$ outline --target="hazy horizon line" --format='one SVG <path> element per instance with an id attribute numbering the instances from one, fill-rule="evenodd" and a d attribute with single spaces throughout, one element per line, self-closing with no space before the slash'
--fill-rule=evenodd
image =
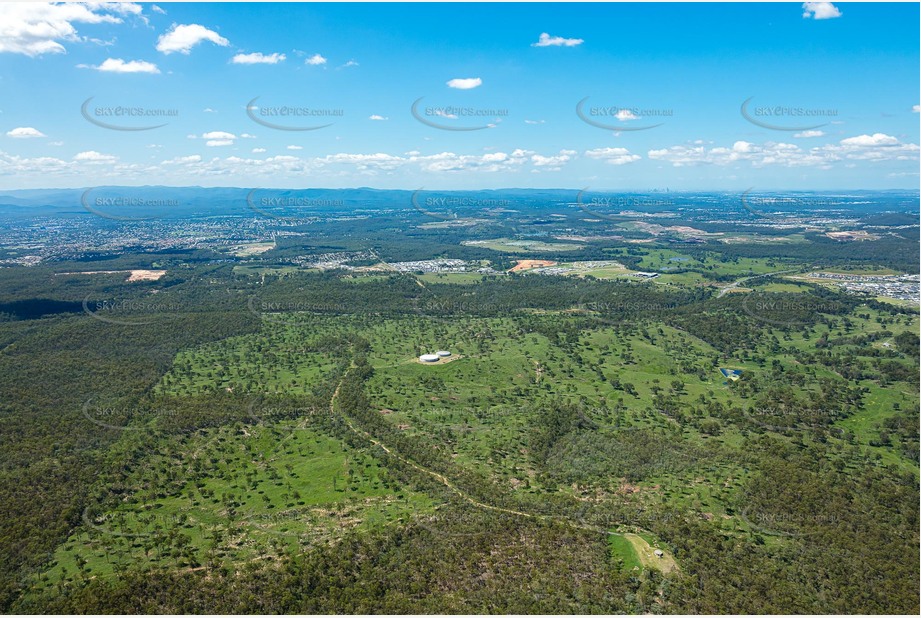
<path id="1" fill-rule="evenodd" d="M 525 191 L 529 192 L 564 191 L 581 191 L 617 193 L 715 193 L 776 192 L 780 191 L 793 192 L 915 192 L 921 194 L 921 187 L 884 189 L 874 188 L 761 188 L 756 186 L 734 189 L 668 189 L 608 188 L 591 186 L 581 187 L 552 187 L 544 188 L 522 187 L 480 188 L 431 188 L 423 187 L 401 188 L 385 188 L 369 186 L 335 187 L 310 186 L 306 187 L 262 186 L 243 186 L 221 185 L 216 186 L 147 184 L 138 185 L 100 184 L 86 186 L 66 187 L 0 188 L 3 192 L 46 191 L 83 191 L 102 188 L 127 188 L 134 189 L 151 188 L 178 189 L 273 190 L 303 191 L 312 190 L 345 191 L 368 190 L 386 192 L 402 191 L 407 192 L 476 192 Z"/>

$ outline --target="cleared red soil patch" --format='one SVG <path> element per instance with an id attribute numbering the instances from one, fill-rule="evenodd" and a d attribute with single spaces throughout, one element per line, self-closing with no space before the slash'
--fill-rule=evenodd
<path id="1" fill-rule="evenodd" d="M 510 269 L 509 272 L 516 272 L 529 269 L 540 267 L 554 266 L 558 262 L 547 260 L 518 260 L 517 265 Z"/>

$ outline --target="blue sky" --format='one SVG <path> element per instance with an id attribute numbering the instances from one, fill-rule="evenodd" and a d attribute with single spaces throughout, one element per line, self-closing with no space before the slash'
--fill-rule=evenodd
<path id="1" fill-rule="evenodd" d="M 0 3 L 0 188 L 79 187 L 107 184 L 284 187 L 476 188 L 551 187 L 645 190 L 918 188 L 919 161 L 919 7 L 918 3 L 630 4 L 146 4 L 49 5 Z M 119 106 L 145 116 L 119 114 Z"/>

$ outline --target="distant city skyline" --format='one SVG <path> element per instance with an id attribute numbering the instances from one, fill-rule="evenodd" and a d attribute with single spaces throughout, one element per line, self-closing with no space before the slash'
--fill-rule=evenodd
<path id="1" fill-rule="evenodd" d="M 678 191 L 917 189 L 919 181 L 919 5 L 915 3 L 820 3 L 720 4 L 219 4 L 128 3 L 72 4 L 0 3 L 0 190 L 129 185 L 411 189 L 594 188 L 599 190 Z"/>

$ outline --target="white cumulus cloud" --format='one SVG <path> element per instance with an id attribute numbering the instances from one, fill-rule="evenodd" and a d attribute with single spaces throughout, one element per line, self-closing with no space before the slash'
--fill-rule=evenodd
<path id="1" fill-rule="evenodd" d="M 79 42 L 84 39 L 80 37 L 74 24 L 119 24 L 123 22 L 123 17 L 128 15 L 141 16 L 142 7 L 137 3 L 96 2 L 92 3 L 4 2 L 0 4 L 0 53 L 17 53 L 33 57 L 48 53 L 66 53 L 63 42 Z"/>
<path id="2" fill-rule="evenodd" d="M 830 2 L 805 2 L 802 6 L 804 12 L 802 17 L 807 19 L 811 18 L 817 20 L 830 19 L 840 17 L 842 14 L 839 9 Z"/>
<path id="3" fill-rule="evenodd" d="M 577 46 L 583 43 L 583 39 L 573 38 L 566 38 L 558 36 L 552 36 L 545 32 L 540 34 L 538 42 L 532 44 L 533 47 L 544 47 L 557 46 L 572 47 Z"/>
<path id="4" fill-rule="evenodd" d="M 160 72 L 156 64 L 145 61 L 126 61 L 122 59 L 114 58 L 108 58 L 98 66 L 86 65 L 76 65 L 80 68 L 87 68 L 97 70 L 102 72 L 125 73 L 140 73 L 159 74 Z"/>
<path id="5" fill-rule="evenodd" d="M 362 182 L 358 178 L 371 178 L 400 173 L 434 173 L 438 175 L 555 172 L 565 163 L 577 157 L 576 150 L 561 150 L 556 154 L 543 154 L 521 148 L 477 154 L 459 154 L 447 151 L 424 154 L 414 149 L 399 155 L 384 152 L 354 153 L 342 152 L 320 156 L 304 156 L 298 151 L 283 155 L 260 157 L 265 149 L 255 148 L 252 156 L 213 156 L 191 155 L 168 158 L 156 164 L 123 163 L 111 155 L 90 151 L 79 154 L 79 159 L 64 160 L 52 157 L 29 158 L 0 152 L 0 175 L 26 177 L 45 183 L 49 177 L 66 178 L 78 181 L 90 175 L 123 183 L 127 180 L 150 182 L 199 182 L 203 179 L 261 179 L 262 183 L 277 182 L 281 179 L 302 179 L 307 174 L 337 179 L 344 183 Z M 612 157 L 630 155 L 624 151 L 605 152 Z M 210 132 L 211 137 L 233 135 L 225 132 Z"/>
<path id="6" fill-rule="evenodd" d="M 237 137 L 235 134 L 223 131 L 212 131 L 201 134 L 201 138 L 206 140 L 206 146 L 211 147 L 220 147 L 233 145 Z"/>
<path id="7" fill-rule="evenodd" d="M 870 135 L 861 135 L 843 139 L 838 143 L 802 148 L 795 144 L 779 142 L 766 142 L 760 145 L 737 140 L 731 147 L 709 147 L 697 143 L 650 150 L 648 154 L 649 158 L 670 163 L 676 167 L 693 166 L 701 164 L 723 166 L 746 163 L 754 167 L 776 166 L 795 167 L 812 166 L 828 170 L 835 164 L 853 165 L 852 161 L 918 160 L 919 145 L 902 143 L 895 137 L 880 133 Z"/>
<path id="8" fill-rule="evenodd" d="M 619 147 L 607 147 L 603 148 L 592 149 L 585 152 L 585 156 L 590 158 L 602 160 L 611 165 L 622 165 L 634 162 L 642 158 L 638 155 L 630 153 L 628 149 Z"/>
<path id="9" fill-rule="evenodd" d="M 230 45 L 229 41 L 216 32 L 198 24 L 190 24 L 178 25 L 174 24 L 170 30 L 159 37 L 156 47 L 158 51 L 167 54 L 177 52 L 188 55 L 193 47 L 204 41 L 209 41 L 220 46 L 225 47 Z"/>
<path id="10" fill-rule="evenodd" d="M 576 153 L 575 151 L 567 150 L 561 150 L 559 154 L 554 156 L 546 156 L 534 153 L 530 158 L 533 165 L 538 168 L 544 168 L 545 171 L 560 171 L 562 164 L 569 162 Z"/>
<path id="11" fill-rule="evenodd" d="M 447 82 L 447 85 L 452 88 L 465 90 L 479 87 L 483 83 L 481 78 L 478 77 L 474 78 L 458 78 L 452 79 Z"/>
<path id="12" fill-rule="evenodd" d="M 83 151 L 74 156 L 75 161 L 99 163 L 110 163 L 117 160 L 116 156 L 103 154 L 96 151 Z"/>
<path id="13" fill-rule="evenodd" d="M 305 64 L 315 66 L 323 65 L 327 63 L 327 59 L 320 54 L 316 53 L 305 60 Z"/>
<path id="14" fill-rule="evenodd" d="M 876 133 L 872 135 L 861 135 L 841 140 L 841 145 L 846 146 L 871 147 L 897 145 L 900 141 L 895 137 L 880 133 Z"/>
<path id="15" fill-rule="evenodd" d="M 7 136 L 13 138 L 21 139 L 46 137 L 46 135 L 32 127 L 18 127 L 11 130 L 6 133 Z"/>
<path id="16" fill-rule="evenodd" d="M 183 164 L 198 163 L 202 161 L 202 157 L 199 155 L 190 155 L 184 156 L 176 157 L 172 159 L 164 160 L 162 163 L 166 165 L 174 164 L 183 165 Z"/>
<path id="17" fill-rule="evenodd" d="M 255 52 L 247 54 L 240 53 L 233 56 L 231 62 L 235 64 L 251 65 L 254 64 L 276 64 L 285 60 L 286 58 L 285 54 L 279 53 L 263 54 L 259 52 Z"/>
<path id="18" fill-rule="evenodd" d="M 801 132 L 796 133 L 792 136 L 795 138 L 810 138 L 821 137 L 826 134 L 821 130 L 806 130 Z"/>

